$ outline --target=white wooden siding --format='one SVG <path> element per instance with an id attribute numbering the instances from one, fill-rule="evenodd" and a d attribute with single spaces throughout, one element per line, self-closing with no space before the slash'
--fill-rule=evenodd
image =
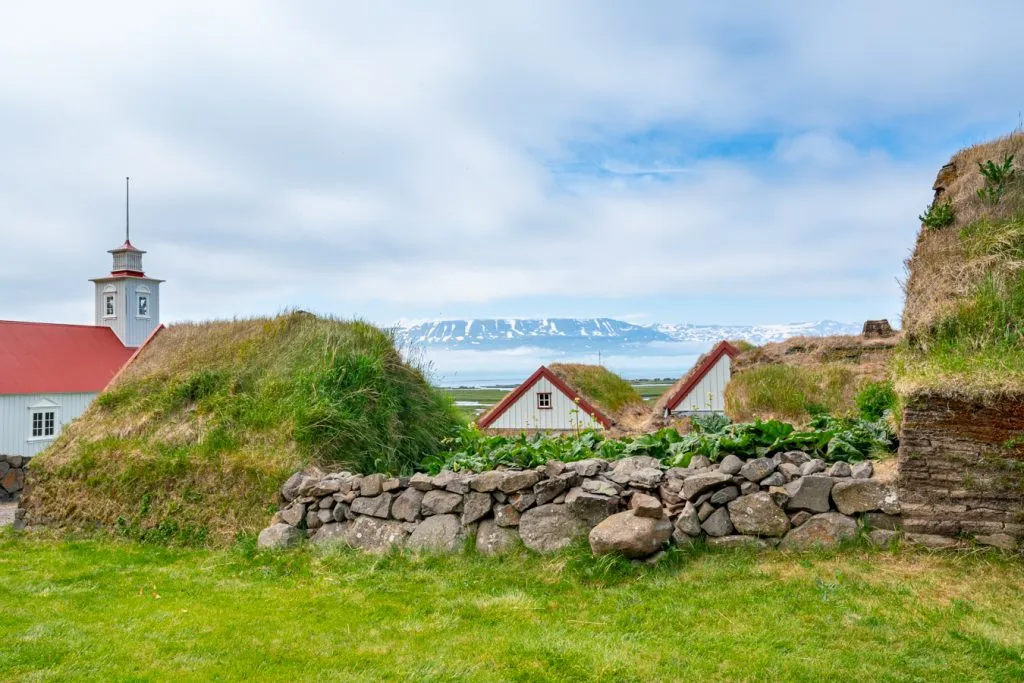
<path id="1" fill-rule="evenodd" d="M 724 392 L 731 376 L 731 358 L 727 355 L 723 355 L 692 390 L 679 403 L 672 412 L 676 414 L 685 414 L 697 412 L 723 412 L 725 408 Z"/>
<path id="2" fill-rule="evenodd" d="M 135 277 L 95 278 L 95 322 L 97 326 L 110 327 L 126 347 L 139 347 L 159 324 L 160 312 L 159 280 Z M 105 317 L 105 295 L 111 293 L 104 290 L 109 286 L 114 286 L 115 302 L 115 317 Z M 139 290 L 142 286 L 146 288 L 141 293 L 149 297 L 149 316 L 144 318 L 137 315 Z"/>
<path id="3" fill-rule="evenodd" d="M 583 410 L 574 401 L 555 386 L 546 377 L 542 377 L 487 427 L 493 429 L 570 431 L 580 429 L 603 429 L 602 425 Z M 537 393 L 551 393 L 551 409 L 537 409 Z"/>
<path id="4" fill-rule="evenodd" d="M 46 448 L 60 432 L 63 426 L 82 414 L 99 393 L 69 393 L 10 395 L 0 395 L 0 454 L 9 455 L 32 456 Z M 57 405 L 57 428 L 53 438 L 35 440 L 31 439 L 31 412 L 30 407 L 47 400 Z"/>

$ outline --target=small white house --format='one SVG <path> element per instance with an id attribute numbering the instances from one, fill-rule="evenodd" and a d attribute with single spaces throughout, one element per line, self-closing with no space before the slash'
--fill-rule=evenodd
<path id="1" fill-rule="evenodd" d="M 731 377 L 731 362 L 740 351 L 727 341 L 722 341 L 709 352 L 700 357 L 693 368 L 662 395 L 655 405 L 655 411 L 663 417 L 713 413 L 723 413 L 725 409 L 725 389 Z"/>
<path id="2" fill-rule="evenodd" d="M 123 245 L 109 252 L 113 255 L 113 267 L 109 276 L 95 279 L 95 324 L 91 326 L 11 321 L 0 321 L 0 454 L 29 457 L 39 453 L 58 436 L 63 426 L 82 414 L 146 340 L 159 330 L 159 280 L 148 278 L 142 270 L 142 252 L 126 240 Z"/>
<path id="3" fill-rule="evenodd" d="M 533 431 L 572 432 L 587 429 L 606 429 L 611 427 L 612 421 L 589 400 L 548 367 L 542 366 L 518 387 L 478 419 L 477 424 L 481 429 L 512 432 Z"/>

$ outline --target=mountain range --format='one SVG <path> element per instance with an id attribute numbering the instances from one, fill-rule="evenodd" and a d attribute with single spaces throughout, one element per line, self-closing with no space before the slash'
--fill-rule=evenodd
<path id="1" fill-rule="evenodd" d="M 568 318 L 514 319 L 438 320 L 393 326 L 398 344 L 407 347 L 420 347 L 450 350 L 493 350 L 520 347 L 532 347 L 566 351 L 621 349 L 660 343 L 669 344 L 685 344 L 695 348 L 706 347 L 723 339 L 743 339 L 758 345 L 798 336 L 820 336 L 861 333 L 861 324 L 827 321 L 757 325 L 700 325 L 685 323 L 639 325 L 609 318 Z"/>

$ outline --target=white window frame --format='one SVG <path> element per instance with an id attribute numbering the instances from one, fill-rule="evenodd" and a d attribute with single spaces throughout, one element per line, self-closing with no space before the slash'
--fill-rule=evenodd
<path id="1" fill-rule="evenodd" d="M 152 317 L 149 313 L 151 301 L 149 293 L 141 293 L 137 294 L 136 303 L 137 303 L 136 310 L 136 318 L 143 319 L 149 319 Z M 141 314 L 141 308 L 143 299 L 146 303 L 146 314 Z"/>
<path id="2" fill-rule="evenodd" d="M 535 395 L 537 396 L 537 410 L 548 410 L 553 409 L 553 405 L 552 392 L 539 392 Z M 545 401 L 547 405 L 544 405 Z"/>
<path id="3" fill-rule="evenodd" d="M 116 303 L 117 297 L 117 291 L 115 285 L 107 285 L 103 290 L 103 299 L 102 303 L 103 307 L 103 319 L 117 319 L 117 313 Z M 108 303 L 110 304 L 108 308 Z"/>
<path id="4" fill-rule="evenodd" d="M 36 404 L 28 407 L 29 418 L 28 419 L 28 442 L 51 441 L 56 438 L 59 433 L 61 425 L 60 418 L 60 406 L 48 399 Z M 40 435 L 34 435 L 36 416 L 39 416 L 42 432 Z M 47 414 L 52 415 L 51 433 L 47 434 L 46 431 Z"/>

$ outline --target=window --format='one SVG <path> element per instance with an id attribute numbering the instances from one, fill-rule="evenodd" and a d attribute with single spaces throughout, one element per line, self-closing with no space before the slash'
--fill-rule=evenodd
<path id="1" fill-rule="evenodd" d="M 104 297 L 104 317 L 115 317 L 116 314 L 115 309 L 115 294 L 106 294 Z"/>
<path id="2" fill-rule="evenodd" d="M 46 438 L 54 436 L 55 432 L 56 412 L 51 410 L 45 411 L 33 411 L 31 414 L 31 434 L 32 438 Z"/>
<path id="3" fill-rule="evenodd" d="M 148 318 L 149 316 L 148 299 L 148 295 L 139 295 L 138 299 L 137 317 Z"/>
<path id="4" fill-rule="evenodd" d="M 537 409 L 552 409 L 551 400 L 552 394 L 549 392 L 541 392 L 537 394 Z"/>

